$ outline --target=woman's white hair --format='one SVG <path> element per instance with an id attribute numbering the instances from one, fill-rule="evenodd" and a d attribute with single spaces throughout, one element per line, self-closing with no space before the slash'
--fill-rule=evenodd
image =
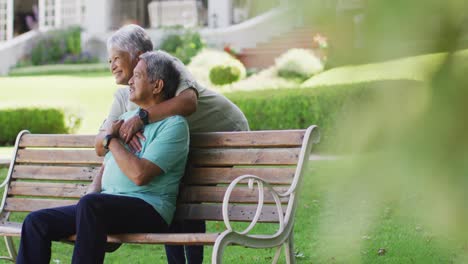
<path id="1" fill-rule="evenodd" d="M 122 51 L 128 52 L 134 60 L 137 56 L 138 52 L 147 52 L 153 50 L 153 44 L 150 37 L 143 28 L 134 24 L 130 24 L 122 27 L 118 30 L 108 39 L 107 44 L 107 48 L 109 52 L 112 49 L 116 49 Z"/>

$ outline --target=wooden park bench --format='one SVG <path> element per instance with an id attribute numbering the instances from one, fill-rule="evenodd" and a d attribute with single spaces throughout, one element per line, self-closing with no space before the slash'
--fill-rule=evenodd
<path id="1" fill-rule="evenodd" d="M 221 233 L 184 233 L 180 234 L 156 233 L 108 235 L 108 242 L 145 244 L 214 245 L 212 263 L 221 263 L 223 250 L 229 243 L 256 248 L 277 248 L 273 262 L 277 261 L 284 245 L 287 263 L 294 263 L 293 238 L 294 217 L 298 199 L 297 194 L 313 144 L 318 142 L 318 132 L 314 125 L 305 130 L 289 130 L 267 131 L 202 133 L 192 136 L 187 172 L 183 179 L 179 196 L 176 218 L 212 221 L 224 221 L 225 231 Z M 61 135 L 31 134 L 27 131 L 22 131 L 17 137 L 14 153 L 6 179 L 0 186 L 4 188 L 3 200 L 0 206 L 0 236 L 4 236 L 9 255 L 0 258 L 15 261 L 16 251 L 12 237 L 21 236 L 21 223 L 11 221 L 13 215 L 45 208 L 75 204 L 79 198 L 85 194 L 87 186 L 98 172 L 103 159 L 96 156 L 94 149 L 94 135 Z M 251 234 L 252 228 L 263 223 L 277 223 L 277 232 L 270 235 Z M 231 222 L 247 222 L 245 230 L 234 230 Z M 73 236 L 66 239 L 73 241 Z"/>

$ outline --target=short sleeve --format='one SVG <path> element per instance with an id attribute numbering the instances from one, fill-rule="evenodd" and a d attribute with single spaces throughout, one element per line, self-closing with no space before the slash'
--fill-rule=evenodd
<path id="1" fill-rule="evenodd" d="M 142 154 L 141 158 L 146 159 L 155 164 L 165 172 L 171 171 L 176 166 L 180 166 L 181 163 L 184 163 L 187 157 L 189 148 L 189 129 L 186 120 L 182 117 L 178 116 L 174 116 L 159 130 L 157 135 L 153 141 L 147 146 Z"/>
<path id="2" fill-rule="evenodd" d="M 127 111 L 126 107 L 128 99 L 125 95 L 123 89 L 118 89 L 114 94 L 114 99 L 111 106 L 109 113 L 106 119 L 103 123 L 100 128 L 100 132 L 104 130 L 112 124 L 112 122 L 118 119 L 121 115 Z"/>
<path id="3" fill-rule="evenodd" d="M 182 92 L 188 89 L 194 89 L 197 94 L 197 98 L 198 97 L 201 91 L 200 87 L 193 76 L 188 70 L 186 66 L 178 59 L 174 58 L 173 62 L 175 67 L 178 71 L 180 75 L 180 82 L 178 87 L 176 91 L 176 96 L 177 96 Z"/>

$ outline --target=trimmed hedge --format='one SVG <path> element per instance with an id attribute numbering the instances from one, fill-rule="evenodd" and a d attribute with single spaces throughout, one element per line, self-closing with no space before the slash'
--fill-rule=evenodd
<path id="1" fill-rule="evenodd" d="M 81 120 L 74 120 L 71 128 L 66 125 L 66 116 L 63 110 L 51 108 L 18 108 L 16 109 L 0 109 L 0 145 L 9 145 L 14 144 L 17 134 L 22 130 L 28 130 L 32 133 L 42 133 L 46 134 L 51 133 L 68 133 L 75 128 L 74 126 L 79 124 Z"/>
<path id="2" fill-rule="evenodd" d="M 336 121 L 352 114 L 351 110 L 358 106 L 372 101 L 381 89 L 393 89 L 400 96 L 405 96 L 405 92 L 411 87 L 419 86 L 421 82 L 413 81 L 377 81 L 375 82 L 363 83 L 333 86 L 327 86 L 312 88 L 304 88 L 248 92 L 239 92 L 224 94 L 232 101 L 243 111 L 249 121 L 251 130 L 294 129 L 301 129 L 306 128 L 310 125 L 315 124 L 320 127 L 321 135 L 321 146 L 327 148 L 335 144 L 336 131 L 335 126 Z M 342 149 L 343 145 L 338 147 Z"/>

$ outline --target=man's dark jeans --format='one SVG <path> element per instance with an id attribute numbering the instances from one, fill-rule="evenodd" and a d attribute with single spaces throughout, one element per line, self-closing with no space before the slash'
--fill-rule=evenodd
<path id="1" fill-rule="evenodd" d="M 181 246 L 165 245 L 166 252 L 167 258 L 169 264 L 199 264 L 203 263 L 203 254 L 204 250 L 203 246 Z M 169 232 L 174 233 L 206 233 L 206 228 L 205 221 L 192 221 L 194 220 L 178 221 L 174 220 L 169 228 Z"/>
<path id="2" fill-rule="evenodd" d="M 168 226 L 164 220 L 151 205 L 140 199 L 118 195 L 96 194 L 90 194 L 82 197 L 77 205 L 40 210 L 30 213 L 24 221 L 22 229 L 21 240 L 17 260 L 17 264 L 45 264 L 50 262 L 51 252 L 51 241 L 57 241 L 76 233 L 76 239 L 72 263 L 84 263 L 88 264 L 103 263 L 105 254 L 106 234 L 128 233 L 167 232 Z"/>

